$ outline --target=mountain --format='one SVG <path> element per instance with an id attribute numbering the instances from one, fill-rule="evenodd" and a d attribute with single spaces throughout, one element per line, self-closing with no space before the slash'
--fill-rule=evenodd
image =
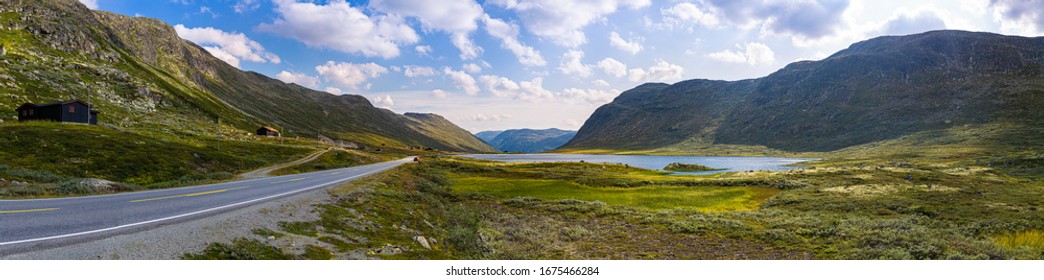
<path id="1" fill-rule="evenodd" d="M 552 128 L 543 130 L 525 129 L 521 129 L 507 130 L 499 133 L 487 142 L 494 147 L 502 151 L 511 152 L 533 153 L 546 151 L 560 147 L 576 135 L 576 131 L 569 131 Z"/>
<path id="2" fill-rule="evenodd" d="M 487 143 L 490 143 L 495 137 L 505 131 L 483 131 L 481 132 L 475 133 L 475 136 Z"/>
<path id="3" fill-rule="evenodd" d="M 952 128 L 993 124 L 1017 127 L 1039 128 L 1044 120 L 1044 48 L 1044 37 L 1031 38 L 959 31 L 934 31 L 915 35 L 880 37 L 857 43 L 822 60 L 795 62 L 763 78 L 735 81 L 689 80 L 670 85 L 659 83 L 645 84 L 624 92 L 610 103 L 598 108 L 563 150 L 676 150 L 691 151 L 720 146 L 760 147 L 780 151 L 808 152 L 829 151 L 900 137 L 926 131 L 941 131 Z"/>
<path id="4" fill-rule="evenodd" d="M 334 95 L 283 82 L 254 72 L 242 71 L 214 57 L 203 48 L 179 37 L 170 25 L 155 19 L 125 16 L 102 11 L 91 11 L 75 0 L 46 0 L 42 1 L 0 1 L 0 40 L 5 52 L 0 61 L 0 112 L 8 112 L 0 120 L 14 120 L 14 109 L 25 102 L 47 102 L 74 98 L 87 99 L 86 93 L 91 93 L 91 100 L 101 112 L 100 122 L 143 133 L 162 133 L 185 136 L 245 135 L 261 126 L 274 126 L 286 134 L 308 137 L 323 136 L 370 145 L 408 146 L 467 152 L 491 152 L 496 150 L 442 117 L 428 114 L 397 114 L 389 110 L 376 108 L 364 97 L 356 95 Z"/>

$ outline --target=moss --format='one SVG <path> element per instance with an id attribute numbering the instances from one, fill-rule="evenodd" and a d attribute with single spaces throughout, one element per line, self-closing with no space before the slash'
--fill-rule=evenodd
<path id="1" fill-rule="evenodd" d="M 708 167 L 703 165 L 698 164 L 694 164 L 682 163 L 675 162 L 667 165 L 664 169 L 669 171 L 688 172 L 711 171 L 720 170 L 724 170 L 724 169 Z"/>

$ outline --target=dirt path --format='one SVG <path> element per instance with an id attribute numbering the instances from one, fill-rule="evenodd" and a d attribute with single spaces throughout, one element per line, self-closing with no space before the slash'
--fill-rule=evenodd
<path id="1" fill-rule="evenodd" d="M 308 156 L 291 162 L 276 165 L 265 167 L 252 171 L 245 173 L 239 175 L 239 178 L 248 179 L 266 177 L 270 176 L 271 172 L 276 170 L 309 162 L 316 159 L 323 154 L 332 150 L 333 149 L 328 149 L 319 151 Z"/>

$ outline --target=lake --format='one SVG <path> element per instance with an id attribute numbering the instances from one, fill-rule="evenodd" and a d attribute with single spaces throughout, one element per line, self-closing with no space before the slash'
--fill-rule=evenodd
<path id="1" fill-rule="evenodd" d="M 676 162 L 695 164 L 699 164 L 714 168 L 723 168 L 723 170 L 696 172 L 678 172 L 674 174 L 683 174 L 702 175 L 723 172 L 757 170 L 779 171 L 800 168 L 791 164 L 807 161 L 818 160 L 805 158 L 764 157 L 716 156 L 666 156 L 644 155 L 601 155 L 579 154 L 468 154 L 461 156 L 478 159 L 507 162 L 578 162 L 583 161 L 591 163 L 612 163 L 625 164 L 636 167 L 648 169 L 661 170 L 669 164 Z"/>

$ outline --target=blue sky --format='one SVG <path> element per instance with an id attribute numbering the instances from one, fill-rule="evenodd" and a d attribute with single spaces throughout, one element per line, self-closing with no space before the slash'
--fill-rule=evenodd
<path id="1" fill-rule="evenodd" d="M 763 77 L 793 61 L 821 59 L 858 41 L 882 35 L 902 35 L 941 29 L 956 29 L 1026 36 L 1044 36 L 1044 0 L 876 1 L 852 0 L 775 1 L 771 0 L 698 0 L 666 1 L 636 0 L 456 0 L 422 1 L 386 0 L 356 1 L 235 0 L 213 1 L 187 0 L 80 0 L 90 8 L 128 15 L 157 18 L 174 26 L 181 37 L 201 45 L 217 57 L 237 67 L 333 94 L 357 94 L 367 97 L 377 106 L 400 112 L 428 112 L 440 114 L 472 132 L 518 128 L 549 128 L 578 129 L 592 112 L 624 91 L 646 82 L 672 83 L 689 79 L 736 80 Z"/>

